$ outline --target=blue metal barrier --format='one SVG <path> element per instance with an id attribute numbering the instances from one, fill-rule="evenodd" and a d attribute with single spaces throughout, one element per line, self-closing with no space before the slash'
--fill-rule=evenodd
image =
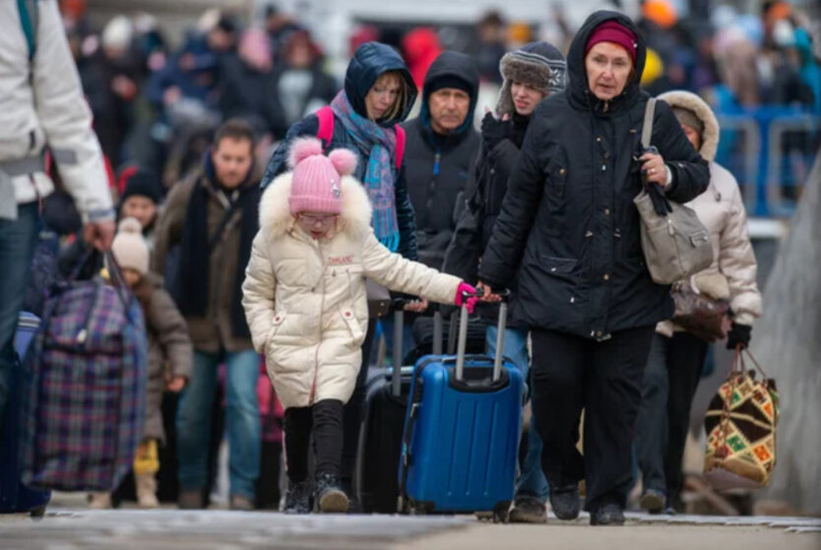
<path id="1" fill-rule="evenodd" d="M 799 108 L 778 106 L 765 106 L 759 108 L 716 113 L 721 129 L 719 149 L 715 160 L 734 174 L 740 185 L 748 212 L 756 216 L 784 218 L 793 214 L 797 200 L 817 154 L 821 137 L 821 118 Z"/>

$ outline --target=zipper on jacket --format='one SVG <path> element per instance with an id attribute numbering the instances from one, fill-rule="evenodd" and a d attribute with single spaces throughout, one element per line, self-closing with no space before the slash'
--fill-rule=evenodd
<path id="1" fill-rule="evenodd" d="M 309 406 L 313 405 L 316 392 L 316 388 L 318 373 L 319 352 L 322 341 L 322 319 L 324 311 L 324 300 L 326 292 L 325 271 L 326 266 L 322 252 L 322 248 L 321 241 L 317 240 L 317 245 L 322 266 L 321 273 L 322 278 L 321 283 L 321 298 L 319 312 L 318 341 L 315 351 L 314 362 L 314 371 L 313 378 L 309 395 Z"/>

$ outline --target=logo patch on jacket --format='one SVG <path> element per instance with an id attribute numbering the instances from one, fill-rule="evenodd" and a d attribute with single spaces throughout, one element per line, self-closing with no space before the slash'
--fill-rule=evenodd
<path id="1" fill-rule="evenodd" d="M 328 265 L 349 265 L 353 263 L 354 255 L 348 255 L 346 256 L 330 256 L 328 259 Z"/>

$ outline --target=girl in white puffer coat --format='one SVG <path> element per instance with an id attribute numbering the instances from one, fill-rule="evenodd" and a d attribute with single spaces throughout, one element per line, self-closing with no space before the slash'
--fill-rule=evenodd
<path id="1" fill-rule="evenodd" d="M 372 209 L 364 186 L 351 176 L 356 166 L 356 155 L 345 149 L 334 150 L 326 157 L 317 138 L 305 138 L 294 142 L 288 163 L 293 171 L 277 177 L 264 192 L 260 205 L 260 230 L 255 238 L 243 288 L 243 302 L 255 349 L 266 356 L 268 373 L 285 409 L 284 428 L 288 483 L 285 512 L 309 513 L 308 452 L 311 432 L 315 441 L 316 500 L 322 512 L 346 512 L 349 501 L 340 484 L 340 470 L 343 440 L 343 406 L 352 396 L 361 361 L 361 347 L 367 330 L 368 314 L 365 277 L 396 291 L 421 296 L 433 301 L 461 305 L 463 293 L 474 293 L 474 289 L 458 279 L 392 253 L 377 240 L 371 227 Z"/>

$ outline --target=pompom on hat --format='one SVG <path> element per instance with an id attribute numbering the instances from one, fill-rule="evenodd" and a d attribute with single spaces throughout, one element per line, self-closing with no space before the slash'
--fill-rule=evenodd
<path id="1" fill-rule="evenodd" d="M 292 216 L 302 212 L 315 212 L 331 214 L 342 214 L 341 181 L 343 177 L 352 175 L 356 169 L 357 157 L 353 152 L 347 149 L 334 149 L 327 157 L 323 153 L 322 144 L 318 139 L 312 137 L 296 139 L 291 149 L 287 163 L 292 170 L 292 180 L 289 201 L 289 208 Z"/>
<path id="2" fill-rule="evenodd" d="M 143 276 L 147 275 L 149 271 L 149 251 L 148 246 L 142 234 L 142 227 L 139 221 L 134 218 L 128 217 L 120 221 L 118 225 L 118 231 L 112 243 L 112 252 L 117 261 L 122 269 L 131 269 Z"/>

